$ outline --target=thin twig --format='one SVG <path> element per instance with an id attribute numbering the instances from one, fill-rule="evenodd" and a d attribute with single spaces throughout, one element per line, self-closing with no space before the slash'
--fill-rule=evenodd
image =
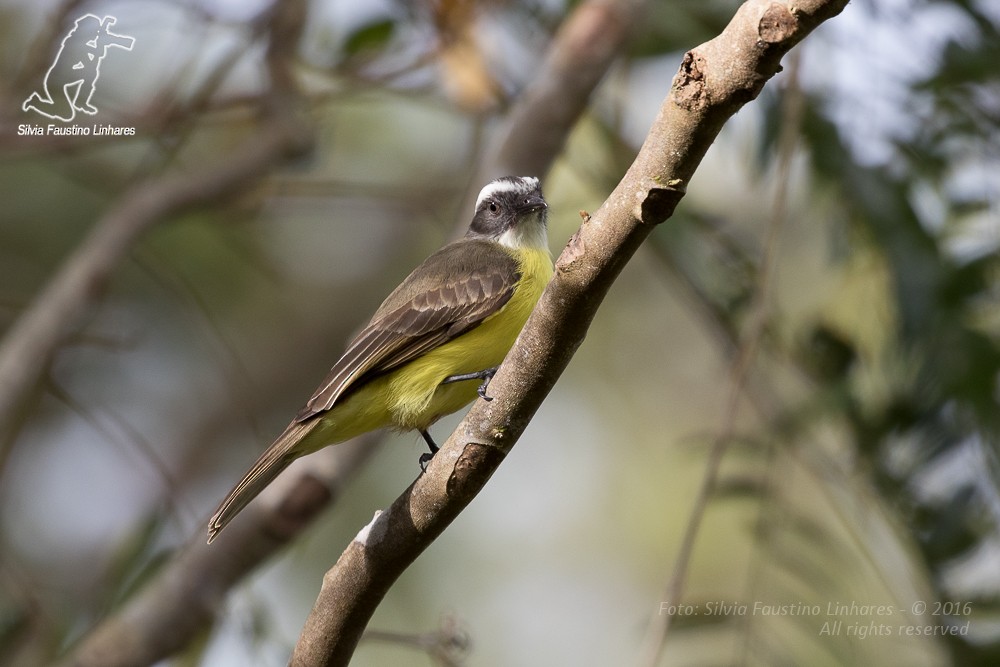
<path id="1" fill-rule="evenodd" d="M 786 217 L 788 181 L 791 177 L 791 167 L 799 141 L 805 105 L 805 98 L 799 80 L 801 65 L 801 51 L 790 55 L 787 80 L 784 88 L 781 109 L 781 130 L 778 143 L 777 163 L 778 167 L 776 177 L 778 181 L 773 200 L 770 227 L 780 229 Z M 779 443 L 769 440 L 765 445 L 765 471 L 764 490 L 765 496 L 758 509 L 753 535 L 760 536 L 767 534 L 766 527 L 776 523 L 776 489 L 780 476 L 780 468 L 776 461 Z M 748 569 L 749 599 L 755 598 L 754 591 L 763 584 L 765 563 L 761 546 L 755 542 Z M 750 618 L 746 618 L 743 636 L 743 649 L 740 653 L 740 664 L 747 664 L 752 648 L 752 630 Z M 775 253 L 775 248 L 768 246 L 768 253 Z"/>
<path id="2" fill-rule="evenodd" d="M 759 270 L 750 308 L 749 327 L 739 344 L 737 356 L 731 366 L 727 383 L 729 387 L 720 430 L 713 442 L 700 486 L 687 521 L 672 573 L 664 591 L 663 600 L 668 603 L 667 613 L 653 614 L 643 645 L 641 665 L 653 667 L 659 662 L 674 615 L 668 610 L 676 609 L 681 602 L 695 544 L 719 477 L 722 462 L 735 434 L 740 403 L 743 397 L 750 370 L 754 364 L 771 313 L 772 285 L 776 262 L 778 242 L 786 219 L 787 187 L 799 126 L 791 117 L 785 117 L 779 145 L 777 181 L 771 215 L 768 222 Z M 798 57 L 794 56 L 790 58 L 788 90 L 797 89 Z M 801 109 L 789 103 L 784 111 L 801 118 Z"/>

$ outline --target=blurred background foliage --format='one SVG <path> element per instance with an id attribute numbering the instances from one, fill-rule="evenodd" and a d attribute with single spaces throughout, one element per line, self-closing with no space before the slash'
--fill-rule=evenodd
<path id="1" fill-rule="evenodd" d="M 487 490 L 402 578 L 377 613 L 354 664 L 639 664 L 667 601 L 664 596 L 713 444 L 725 440 L 722 462 L 679 600 L 701 611 L 673 619 L 662 665 L 991 665 L 1000 663 L 1000 499 L 998 439 L 1000 180 L 1000 13 L 990 0 L 859 0 L 799 46 L 781 74 L 723 130 L 674 216 L 626 268 L 571 366 Z M 458 202 L 481 185 L 468 178 L 512 99 L 530 82 L 557 26 L 578 3 L 440 0 L 411 3 L 310 1 L 298 65 L 315 139 L 314 149 L 231 201 L 185 214 L 151 230 L 117 271 L 106 300 L 56 359 L 0 450 L 0 664 L 46 664 L 117 606 L 203 523 L 222 494 L 311 392 L 352 332 L 408 270 L 468 221 Z M 0 326 L 9 327 L 97 219 L 139 179 L 215 161 L 256 132 L 252 111 L 267 76 L 262 63 L 265 2 L 6 2 L 0 7 Z M 625 172 L 666 92 L 683 52 L 720 32 L 738 2 L 654 2 L 545 179 L 555 254 L 579 224 L 578 210 L 595 210 Z M 420 437 L 394 434 L 317 526 L 233 593 L 217 621 L 175 664 L 284 665 L 325 571 L 360 527 L 415 477 Z M 85 12 L 118 17 L 116 30 L 137 38 L 134 51 L 105 59 L 99 89 L 100 122 L 137 127 L 134 139 L 19 137 L 20 103 L 37 83 L 72 18 Z M 828 613 L 828 604 L 890 605 L 892 616 Z M 819 615 L 754 613 L 755 605 L 821 606 Z M 741 381 L 733 369 L 750 344 L 757 350 Z M 937 636 L 907 636 L 900 627 L 937 628 Z M 434 429 L 442 438 L 457 416 Z"/>

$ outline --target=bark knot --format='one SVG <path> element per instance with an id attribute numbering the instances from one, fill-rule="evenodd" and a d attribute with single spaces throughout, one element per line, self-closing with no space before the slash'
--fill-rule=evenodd
<path id="1" fill-rule="evenodd" d="M 793 35 L 798 27 L 797 19 L 785 5 L 773 2 L 764 13 L 758 24 L 758 35 L 763 42 L 770 44 L 780 43 Z"/>
<path id="2" fill-rule="evenodd" d="M 703 56 L 697 54 L 693 51 L 688 51 L 684 56 L 679 70 L 673 81 L 673 96 L 676 103 L 683 108 L 690 111 L 702 109 L 708 104 L 704 69 L 705 61 Z"/>

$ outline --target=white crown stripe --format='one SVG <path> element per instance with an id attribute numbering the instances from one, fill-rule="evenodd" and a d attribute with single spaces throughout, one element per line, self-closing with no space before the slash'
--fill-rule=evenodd
<path id="1" fill-rule="evenodd" d="M 476 206 L 476 210 L 478 210 L 483 201 L 500 192 L 511 192 L 519 194 L 527 194 L 537 189 L 539 185 L 539 180 L 535 177 L 518 177 L 514 180 L 508 179 L 498 179 L 486 185 L 481 191 L 477 199 Z"/>

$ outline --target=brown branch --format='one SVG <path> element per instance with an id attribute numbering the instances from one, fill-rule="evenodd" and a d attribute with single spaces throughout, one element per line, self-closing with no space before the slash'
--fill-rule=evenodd
<path id="1" fill-rule="evenodd" d="M 520 337 L 489 387 L 493 401 L 478 401 L 422 474 L 394 503 L 359 534 L 325 576 L 321 590 L 290 661 L 296 666 L 347 665 L 370 617 L 396 579 L 472 500 L 510 450 L 582 341 L 599 305 L 618 273 L 653 228 L 672 214 L 697 166 L 727 119 L 762 90 L 763 84 L 779 70 L 781 57 L 820 23 L 842 11 L 848 0 L 801 0 L 793 4 L 767 0 L 750 0 L 741 7 L 722 35 L 688 52 L 637 158 L 607 201 L 575 234 L 557 262 L 557 270 Z"/>

